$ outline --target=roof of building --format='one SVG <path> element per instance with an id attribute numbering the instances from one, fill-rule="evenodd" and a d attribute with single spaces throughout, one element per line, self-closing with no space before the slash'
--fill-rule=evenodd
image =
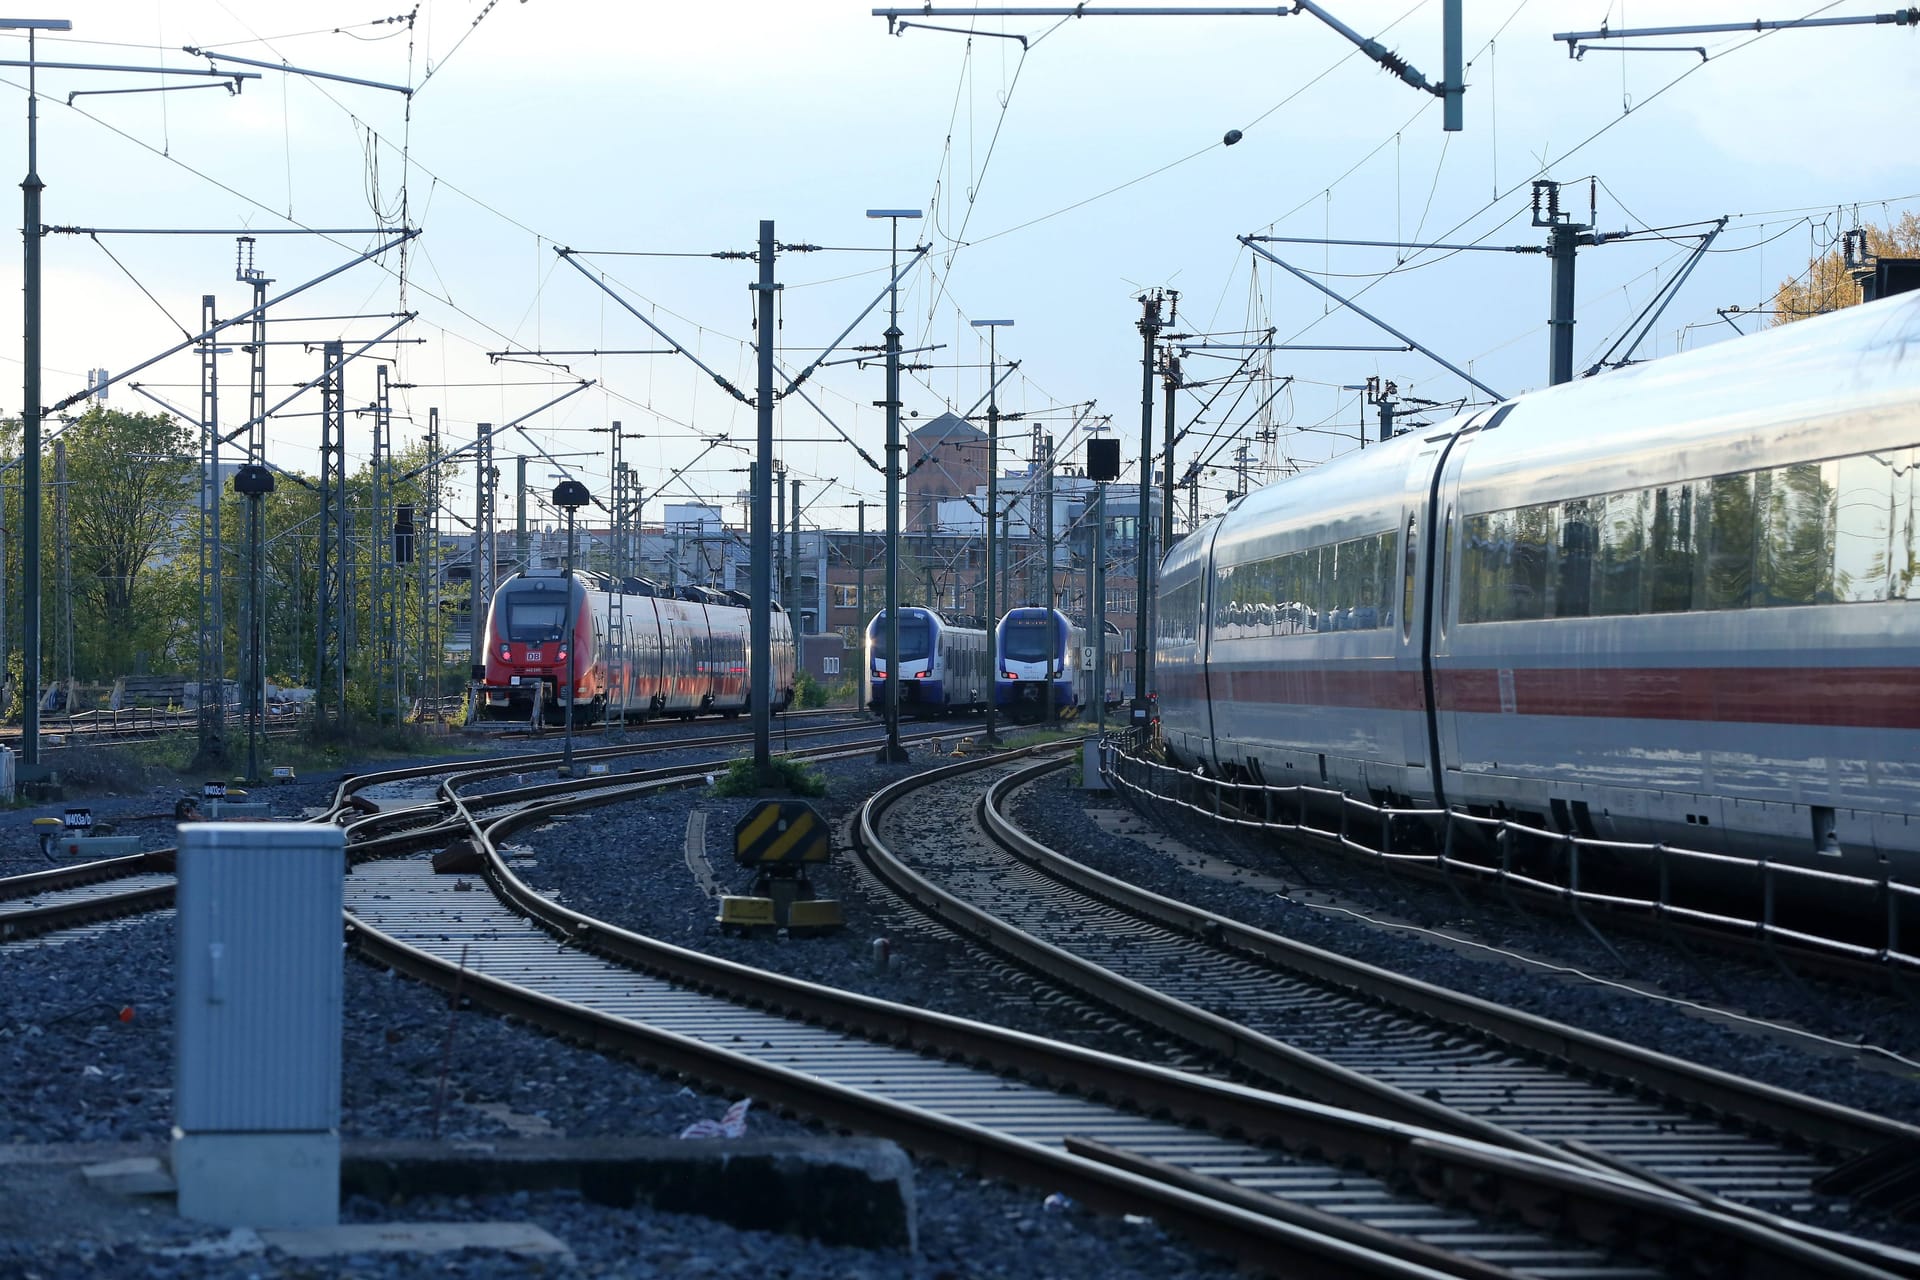
<path id="1" fill-rule="evenodd" d="M 924 443 L 953 439 L 986 441 L 987 435 L 962 417 L 952 413 L 943 414 L 908 434 L 911 439 Z"/>

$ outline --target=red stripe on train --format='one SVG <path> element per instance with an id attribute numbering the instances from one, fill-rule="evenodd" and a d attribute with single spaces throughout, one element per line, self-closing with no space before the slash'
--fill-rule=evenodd
<path id="1" fill-rule="evenodd" d="M 1802 725 L 1911 730 L 1920 729 L 1920 669 L 1902 667 L 1834 668 L 1680 668 L 1516 669 L 1439 669 L 1435 675 L 1440 710 L 1465 713 Z M 1423 704 L 1419 673 L 1388 668 L 1283 666 L 1261 670 L 1211 671 L 1211 693 L 1217 700 L 1414 712 Z M 1158 683 L 1162 698 L 1201 698 L 1208 688 L 1196 667 L 1162 671 Z"/>

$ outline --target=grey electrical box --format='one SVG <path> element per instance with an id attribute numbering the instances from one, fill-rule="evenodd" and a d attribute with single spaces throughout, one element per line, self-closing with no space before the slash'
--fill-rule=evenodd
<path id="1" fill-rule="evenodd" d="M 344 834 L 337 827 L 298 823 L 192 823 L 181 825 L 177 866 L 176 1041 L 174 1170 L 182 1217 L 234 1226 L 311 1226 L 338 1220 L 338 1116 L 340 1107 Z"/>

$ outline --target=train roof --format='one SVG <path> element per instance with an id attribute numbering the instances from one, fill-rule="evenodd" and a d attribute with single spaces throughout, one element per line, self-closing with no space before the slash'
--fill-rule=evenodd
<path id="1" fill-rule="evenodd" d="M 577 567 L 571 576 L 585 589 L 615 594 L 668 599 L 719 607 L 752 608 L 752 599 L 747 593 L 735 590 L 691 584 L 669 587 L 639 575 L 620 576 Z M 517 572 L 502 580 L 496 591 L 504 591 L 516 582 L 529 581 L 539 590 L 550 583 L 555 585 L 566 576 L 566 569 L 536 565 Z M 786 609 L 776 600 L 770 607 L 773 613 L 783 613 Z"/>
<path id="2" fill-rule="evenodd" d="M 1497 429 L 1478 432 L 1461 463 L 1462 510 L 1494 510 L 1569 494 L 1595 494 L 1864 452 L 1891 446 L 1920 444 L 1920 292 L 1864 304 L 1522 396 Z"/>
<path id="3" fill-rule="evenodd" d="M 1753 467 L 1834 457 L 1891 445 L 1920 445 L 1920 294 L 1912 292 L 1518 396 L 1497 412 L 1489 406 L 1357 451 L 1256 490 L 1170 549 L 1164 565 L 1174 568 L 1199 555 L 1217 521 L 1218 553 L 1230 560 L 1270 553 L 1261 544 L 1304 530 L 1311 543 L 1332 542 L 1393 526 L 1409 485 L 1423 483 L 1419 458 L 1461 432 L 1472 432 L 1461 456 L 1461 502 L 1467 511 L 1504 509 L 1564 493 L 1607 493 L 1680 478 L 1703 478 Z"/>
<path id="4" fill-rule="evenodd" d="M 987 621 L 980 616 L 952 613 L 923 606 L 902 604 L 899 609 L 902 616 L 927 616 L 943 627 L 962 629 L 987 630 Z M 885 620 L 887 611 L 883 608 L 874 614 L 867 624 L 868 631 Z"/>

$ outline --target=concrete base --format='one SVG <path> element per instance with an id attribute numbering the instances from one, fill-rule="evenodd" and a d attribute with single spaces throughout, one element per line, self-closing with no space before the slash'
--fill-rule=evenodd
<path id="1" fill-rule="evenodd" d="M 87 1165 L 81 1169 L 81 1175 L 89 1184 L 102 1190 L 122 1195 L 173 1195 L 177 1191 L 174 1179 L 163 1163 L 156 1157 L 130 1157 L 123 1159 Z"/>
<path id="2" fill-rule="evenodd" d="M 176 1133 L 170 1154 L 181 1218 L 225 1226 L 306 1228 L 338 1225 L 340 1197 L 340 1139 L 335 1132 L 245 1133 Z"/>
<path id="3" fill-rule="evenodd" d="M 301 1229 L 262 1229 L 258 1234 L 262 1243 L 298 1259 L 377 1253 L 443 1253 L 471 1249 L 501 1251 L 525 1257 L 571 1258 L 570 1249 L 544 1229 L 529 1223 L 489 1222 L 403 1223 L 357 1224 Z"/>
<path id="4" fill-rule="evenodd" d="M 126 856 L 140 852 L 140 840 L 131 836 L 66 836 L 57 838 L 56 847 L 60 853 L 85 859 L 97 859 Z"/>
<path id="5" fill-rule="evenodd" d="M 1083 745 L 1083 771 L 1081 787 L 1086 790 L 1107 791 L 1111 789 L 1101 771 L 1100 745 L 1097 740 L 1089 738 Z"/>

